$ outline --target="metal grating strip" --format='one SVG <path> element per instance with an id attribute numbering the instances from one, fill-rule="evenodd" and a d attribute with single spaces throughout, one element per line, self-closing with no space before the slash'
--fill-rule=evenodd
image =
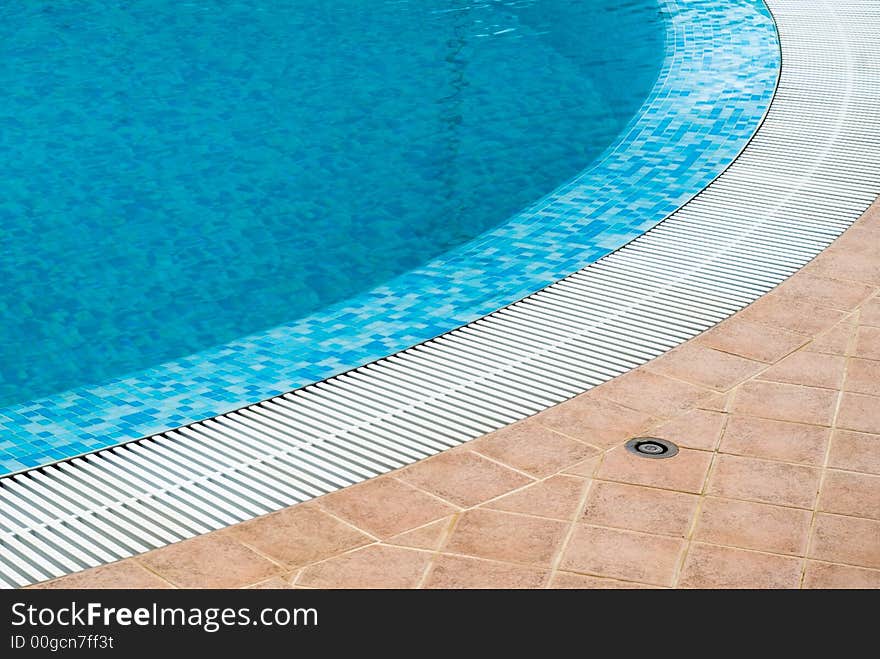
<path id="1" fill-rule="evenodd" d="M 118 559 L 273 511 L 395 469 L 540 411 L 633 368 L 705 330 L 767 292 L 814 257 L 866 210 L 880 190 L 880 4 L 876 0 L 767 0 L 780 28 L 783 64 L 778 90 L 763 124 L 738 159 L 717 180 L 660 225 L 607 257 L 512 305 L 440 337 L 340 376 L 195 424 L 63 462 L 0 479 L 0 587 L 21 586 Z"/>

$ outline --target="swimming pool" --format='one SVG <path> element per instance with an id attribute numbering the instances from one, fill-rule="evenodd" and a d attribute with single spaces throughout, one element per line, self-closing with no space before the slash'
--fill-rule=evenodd
<path id="1" fill-rule="evenodd" d="M 611 2 L 438 2 L 430 3 L 235 3 L 218 13 L 206 3 L 92 3 L 84 9 L 4 9 L 6 91 L 2 148 L 11 165 L 3 182 L 2 399 L 3 451 L 6 467 L 29 466 L 210 415 L 326 376 L 439 333 L 519 297 L 608 252 L 658 221 L 712 178 L 740 149 L 768 104 L 778 63 L 771 21 L 757 2 L 633 2 L 622 8 Z M 675 51 L 678 30 L 692 22 L 688 12 L 700 12 L 712 50 Z M 737 29 L 725 38 L 714 30 L 734 22 Z M 678 161 L 661 171 L 674 146 Z"/>

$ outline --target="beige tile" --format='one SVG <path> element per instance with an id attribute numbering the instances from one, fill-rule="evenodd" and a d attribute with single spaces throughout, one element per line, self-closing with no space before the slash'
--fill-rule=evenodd
<path id="1" fill-rule="evenodd" d="M 815 501 L 820 479 L 820 470 L 816 468 L 721 454 L 716 460 L 713 473 L 710 477 L 707 493 L 717 496 L 812 509 Z"/>
<path id="2" fill-rule="evenodd" d="M 880 434 L 880 398 L 845 392 L 842 396 L 836 422 L 838 428 L 873 434 Z"/>
<path id="3" fill-rule="evenodd" d="M 223 533 L 290 567 L 296 567 L 327 558 L 342 552 L 372 542 L 371 538 L 320 510 L 311 503 L 295 506 L 227 528 Z"/>
<path id="4" fill-rule="evenodd" d="M 726 414 L 707 410 L 695 409 L 666 423 L 651 431 L 651 435 L 671 441 L 682 447 L 704 450 L 714 450 L 718 444 L 727 418 Z"/>
<path id="5" fill-rule="evenodd" d="M 698 342 L 692 341 L 670 351 L 646 365 L 646 368 L 657 373 L 714 389 L 725 391 L 754 375 L 766 367 L 764 363 L 713 349 Z"/>
<path id="6" fill-rule="evenodd" d="M 724 433 L 720 448 L 724 453 L 794 462 L 818 466 L 823 464 L 831 431 L 827 428 L 816 426 L 736 415 L 731 415 Z"/>
<path id="7" fill-rule="evenodd" d="M 812 515 L 812 511 L 710 497 L 704 500 L 694 536 L 695 540 L 718 545 L 724 545 L 768 552 L 803 556 L 806 550 Z"/>
<path id="8" fill-rule="evenodd" d="M 598 449 L 559 433 L 539 424 L 533 419 L 528 419 L 490 434 L 473 442 L 471 448 L 484 455 L 540 478 L 548 476 L 598 453 Z"/>
<path id="9" fill-rule="evenodd" d="M 548 567 L 568 527 L 564 522 L 483 509 L 475 509 L 462 513 L 444 549 L 448 552 L 495 560 Z"/>
<path id="10" fill-rule="evenodd" d="M 295 585 L 316 588 L 371 588 L 380 589 L 413 588 L 419 585 L 431 559 L 431 553 L 402 548 L 379 545 L 371 545 L 308 567 L 304 569 L 297 580 Z"/>
<path id="11" fill-rule="evenodd" d="M 748 322 L 738 317 L 736 317 L 699 336 L 696 340 L 712 348 L 750 359 L 767 363 L 773 363 L 805 344 L 808 340 L 802 335 L 779 328 Z"/>
<path id="12" fill-rule="evenodd" d="M 823 353 L 835 355 L 846 355 L 851 338 L 855 331 L 856 325 L 855 316 L 850 316 L 819 336 L 806 346 L 805 350 L 810 352 Z"/>
<path id="13" fill-rule="evenodd" d="M 473 506 L 525 485 L 534 481 L 524 475 L 500 465 L 470 451 L 448 451 L 427 459 L 404 470 L 397 475 L 403 480 L 461 506 Z"/>
<path id="14" fill-rule="evenodd" d="M 813 387 L 819 387 L 839 389 L 843 379 L 845 360 L 843 356 L 803 351 L 799 351 L 790 355 L 760 374 L 759 379 L 769 381 L 802 385 Z"/>
<path id="15" fill-rule="evenodd" d="M 827 512 L 877 519 L 880 519 L 880 476 L 832 470 L 828 470 L 822 483 L 819 501 L 818 509 Z M 880 536 L 876 539 L 880 544 Z"/>
<path id="16" fill-rule="evenodd" d="M 585 523 L 596 526 L 606 526 L 650 533 L 682 537 L 686 536 L 696 510 L 698 497 L 691 494 L 612 482 L 597 481 L 591 486 L 582 519 Z"/>
<path id="17" fill-rule="evenodd" d="M 657 589 L 657 586 L 613 579 L 565 572 L 557 572 L 551 581 L 550 588 L 559 589 Z"/>
<path id="18" fill-rule="evenodd" d="M 573 476 L 557 475 L 482 505 L 493 509 L 565 520 L 572 519 L 580 503 L 582 494 L 588 483 L 585 479 Z"/>
<path id="19" fill-rule="evenodd" d="M 853 356 L 864 359 L 875 360 L 880 360 L 880 327 L 866 326 L 858 327 L 855 350 Z"/>
<path id="20" fill-rule="evenodd" d="M 666 459 L 650 459 L 638 456 L 628 452 L 621 446 L 607 453 L 597 473 L 597 478 L 615 481 L 694 493 L 699 493 L 702 489 L 711 460 L 711 453 L 682 448 L 676 456 Z"/>
<path id="21" fill-rule="evenodd" d="M 121 561 L 96 567 L 31 586 L 34 589 L 122 589 L 126 590 L 143 589 L 167 589 L 172 587 L 168 582 L 158 577 L 132 559 Z"/>
<path id="22" fill-rule="evenodd" d="M 808 561 L 804 577 L 803 587 L 810 589 L 880 589 L 880 570 L 871 570 L 864 568 L 812 561 Z"/>
<path id="23" fill-rule="evenodd" d="M 752 381 L 744 384 L 739 388 L 732 407 L 734 413 L 780 420 L 819 425 L 830 425 L 839 393 L 832 390 L 776 383 Z"/>
<path id="24" fill-rule="evenodd" d="M 394 536 L 386 541 L 386 543 L 401 546 L 419 549 L 434 550 L 438 548 L 450 529 L 452 524 L 452 517 L 439 520 L 413 530 Z"/>
<path id="25" fill-rule="evenodd" d="M 185 588 L 237 588 L 253 584 L 282 573 L 282 568 L 221 533 L 211 533 L 151 551 L 139 557 L 138 561 L 175 585 Z"/>
<path id="26" fill-rule="evenodd" d="M 691 543 L 679 581 L 679 587 L 705 589 L 733 589 L 737 588 L 760 589 L 787 589 L 798 588 L 801 575 L 801 559 L 761 553 L 726 547 L 720 547 L 698 543 Z"/>
<path id="27" fill-rule="evenodd" d="M 840 430 L 834 432 L 832 439 L 828 466 L 837 468 L 876 474 L 880 474 L 880 435 L 866 434 Z"/>
<path id="28" fill-rule="evenodd" d="M 369 533 L 381 538 L 386 538 L 449 515 L 455 511 L 454 507 L 391 477 L 378 477 L 322 497 L 319 501 L 321 507 Z"/>
<path id="29" fill-rule="evenodd" d="M 603 384 L 600 390 L 602 396 L 633 409 L 639 410 L 658 418 L 670 417 L 689 409 L 711 394 L 708 389 L 676 380 L 642 369 L 636 369 Z"/>
<path id="30" fill-rule="evenodd" d="M 842 563 L 872 568 L 880 568 L 880 521 L 818 513 L 815 518 L 809 554 L 810 558 L 833 563 Z"/>
<path id="31" fill-rule="evenodd" d="M 657 422 L 649 415 L 597 396 L 592 392 L 582 395 L 551 408 L 541 413 L 538 418 L 541 424 L 559 432 L 602 448 L 607 448 L 626 441 L 631 435 L 647 428 Z"/>
<path id="32" fill-rule="evenodd" d="M 426 583 L 426 588 L 453 589 L 530 589 L 543 587 L 549 574 L 549 570 L 461 556 L 442 555 L 437 558 Z"/>
<path id="33" fill-rule="evenodd" d="M 800 272 L 778 287 L 776 291 L 810 309 L 815 305 L 840 310 L 848 311 L 853 309 L 873 294 L 874 287 L 847 281 L 818 276 Z"/>
<path id="34" fill-rule="evenodd" d="M 866 360 L 853 358 L 849 360 L 844 389 L 851 392 L 880 397 L 880 361 Z"/>
<path id="35" fill-rule="evenodd" d="M 804 335 L 810 338 L 834 325 L 845 316 L 845 312 L 812 304 L 809 313 L 804 313 L 804 305 L 796 298 L 784 294 L 771 293 L 763 296 L 739 314 L 740 318 L 745 321 L 766 325 L 775 329 L 782 329 Z"/>
<path id="36" fill-rule="evenodd" d="M 679 559 L 685 543 L 681 539 L 585 525 L 578 525 L 574 530 L 560 564 L 560 569 L 572 572 L 579 572 L 661 586 L 671 586 Z"/>

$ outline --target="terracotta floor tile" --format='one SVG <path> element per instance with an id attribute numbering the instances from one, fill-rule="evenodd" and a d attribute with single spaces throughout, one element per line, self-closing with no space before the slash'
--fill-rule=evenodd
<path id="1" fill-rule="evenodd" d="M 831 432 L 830 428 L 745 416 L 731 415 L 722 439 L 720 450 L 724 453 L 794 462 L 819 466 L 823 464 Z"/>
<path id="2" fill-rule="evenodd" d="M 860 310 L 859 323 L 866 326 L 880 327 L 880 297 L 875 297 L 863 305 Z"/>
<path id="3" fill-rule="evenodd" d="M 880 327 L 866 326 L 860 326 L 857 331 L 856 345 L 853 356 L 864 359 L 876 360 L 880 360 Z"/>
<path id="4" fill-rule="evenodd" d="M 583 492 L 589 482 L 581 477 L 558 475 L 545 480 L 482 505 L 493 509 L 565 520 L 571 519 L 580 503 Z"/>
<path id="5" fill-rule="evenodd" d="M 372 542 L 371 538 L 327 514 L 310 503 L 292 507 L 230 527 L 223 533 L 290 567 L 296 567 L 327 558 L 347 550 Z"/>
<path id="6" fill-rule="evenodd" d="M 470 451 L 451 451 L 439 454 L 407 468 L 397 474 L 401 479 L 460 506 L 473 506 L 532 482 L 529 478 Z"/>
<path id="7" fill-rule="evenodd" d="M 550 572 L 545 569 L 540 569 L 500 562 L 459 556 L 442 555 L 437 557 L 425 586 L 429 588 L 452 589 L 490 589 L 494 588 L 511 589 L 530 589 L 543 587 Z"/>
<path id="8" fill-rule="evenodd" d="M 296 585 L 317 588 L 377 588 L 381 589 L 398 588 L 413 588 L 419 585 L 431 558 L 431 553 L 402 548 L 377 545 L 371 545 L 308 567 L 304 569 L 297 580 Z"/>
<path id="9" fill-rule="evenodd" d="M 856 321 L 854 315 L 847 318 L 819 336 L 806 346 L 805 350 L 810 352 L 823 353 L 837 355 L 843 355 L 847 354 L 848 347 L 856 327 Z"/>
<path id="10" fill-rule="evenodd" d="M 248 587 L 249 589 L 266 590 L 278 590 L 291 589 L 293 586 L 287 581 L 279 577 L 273 577 L 269 579 Z"/>
<path id="11" fill-rule="evenodd" d="M 830 425 L 838 396 L 838 391 L 786 384 L 752 381 L 741 385 L 733 402 L 732 411 L 736 413 L 772 419 L 819 425 Z"/>
<path id="12" fill-rule="evenodd" d="M 705 410 L 697 409 L 686 413 L 652 430 L 650 435 L 671 441 L 682 447 L 704 450 L 714 450 L 718 443 L 727 418 L 727 414 Z"/>
<path id="13" fill-rule="evenodd" d="M 603 384 L 602 389 L 602 396 L 631 408 L 639 410 L 658 418 L 671 417 L 690 408 L 710 395 L 708 389 L 676 380 L 642 369 L 636 369 Z"/>
<path id="14" fill-rule="evenodd" d="M 880 521 L 818 513 L 815 518 L 809 554 L 809 558 L 835 563 L 843 563 L 872 568 L 880 568 Z"/>
<path id="15" fill-rule="evenodd" d="M 731 393 L 726 393 L 713 396 L 699 402 L 696 409 L 720 412 L 726 412 L 728 408 L 728 404 L 731 399 Z"/>
<path id="16" fill-rule="evenodd" d="M 559 433 L 539 424 L 533 419 L 527 420 L 499 430 L 473 442 L 470 448 L 484 455 L 540 478 L 548 476 L 598 453 L 598 449 Z"/>
<path id="17" fill-rule="evenodd" d="M 132 559 L 128 559 L 121 561 L 96 567 L 28 587 L 35 589 L 165 589 L 173 588 L 170 584 L 157 576 Z"/>
<path id="18" fill-rule="evenodd" d="M 880 284 L 880 263 L 870 245 L 856 246 L 852 247 L 833 245 L 817 257 L 811 265 L 811 271 L 816 274 L 874 285 Z M 850 230 L 855 233 L 855 227 Z"/>
<path id="19" fill-rule="evenodd" d="M 577 574 L 565 572 L 557 572 L 551 581 L 550 588 L 559 589 L 657 589 L 658 586 L 618 580 L 614 579 Z"/>
<path id="20" fill-rule="evenodd" d="M 685 561 L 679 581 L 679 587 L 709 589 L 725 588 L 788 589 L 799 587 L 801 572 L 801 559 L 760 553 L 739 549 L 720 547 L 698 543 L 692 543 Z"/>
<path id="21" fill-rule="evenodd" d="M 563 570 L 574 572 L 582 572 L 625 580 L 663 586 L 671 586 L 676 567 L 685 544 L 681 539 L 585 525 L 577 525 L 567 547 L 559 567 Z"/>
<path id="22" fill-rule="evenodd" d="M 452 517 L 442 519 L 419 528 L 394 536 L 386 541 L 385 543 L 412 548 L 430 550 L 434 550 L 438 548 L 452 525 Z"/>
<path id="23" fill-rule="evenodd" d="M 777 328 L 745 321 L 738 317 L 727 321 L 699 336 L 696 340 L 700 343 L 724 352 L 767 363 L 773 363 L 805 344 L 808 340 L 802 335 Z"/>
<path id="24" fill-rule="evenodd" d="M 177 586 L 187 588 L 238 588 L 259 582 L 283 572 L 282 568 L 240 544 L 227 535 L 216 533 L 200 536 L 148 552 L 136 560 Z"/>
<path id="25" fill-rule="evenodd" d="M 696 510 L 698 497 L 691 494 L 612 482 L 596 481 L 590 489 L 582 519 L 584 523 L 596 526 L 606 526 L 650 533 L 682 537 L 686 536 Z"/>
<path id="26" fill-rule="evenodd" d="M 381 538 L 385 538 L 422 525 L 426 523 L 449 515 L 454 512 L 455 508 L 437 499 L 391 477 L 379 477 L 344 489 L 322 497 L 319 501 L 321 507 L 369 533 Z"/>
<path id="27" fill-rule="evenodd" d="M 866 360 L 854 358 L 849 360 L 844 387 L 844 389 L 851 392 L 880 397 L 880 361 Z"/>
<path id="28" fill-rule="evenodd" d="M 832 470 L 828 470 L 823 481 L 820 493 L 818 509 L 826 512 L 880 519 L 880 476 Z M 876 540 L 880 544 L 880 536 Z"/>
<path id="29" fill-rule="evenodd" d="M 804 313 L 804 305 L 797 299 L 787 295 L 771 293 L 762 297 L 741 312 L 739 317 L 745 321 L 766 325 L 775 329 L 782 329 L 804 335 L 810 338 L 820 332 L 833 326 L 845 316 L 845 312 L 812 304 L 809 313 Z"/>
<path id="30" fill-rule="evenodd" d="M 804 577 L 803 587 L 810 589 L 880 589 L 880 570 L 871 570 L 864 568 L 812 561 L 808 561 Z"/>
<path id="31" fill-rule="evenodd" d="M 814 305 L 848 311 L 853 309 L 873 294 L 874 287 L 864 284 L 818 276 L 801 272 L 786 281 L 776 289 L 777 292 L 800 303 L 806 308 L 810 308 Z"/>
<path id="32" fill-rule="evenodd" d="M 485 509 L 475 509 L 462 513 L 444 549 L 448 552 L 495 560 L 548 567 L 568 527 L 564 522 L 519 515 Z"/>
<path id="33" fill-rule="evenodd" d="M 656 420 L 651 416 L 603 398 L 587 393 L 553 407 L 541 413 L 538 419 L 541 424 L 559 432 L 602 448 L 607 448 L 623 442 L 632 435 L 654 424 Z"/>
<path id="34" fill-rule="evenodd" d="M 811 509 L 815 503 L 820 477 L 820 470 L 816 468 L 721 454 L 717 459 L 707 490 L 710 495 Z"/>
<path id="35" fill-rule="evenodd" d="M 880 435 L 866 434 L 840 430 L 833 433 L 828 466 L 837 468 L 876 474 L 880 475 Z"/>
<path id="36" fill-rule="evenodd" d="M 648 363 L 645 367 L 654 372 L 703 386 L 725 391 L 754 375 L 766 367 L 764 363 L 717 350 L 696 342 L 689 342 Z"/>
<path id="37" fill-rule="evenodd" d="M 580 477 L 589 478 L 593 476 L 602 458 L 601 454 L 591 458 L 590 458 L 565 469 L 563 473 Z"/>
<path id="38" fill-rule="evenodd" d="M 804 556 L 806 550 L 812 515 L 811 511 L 754 503 L 708 497 L 704 500 L 693 540 L 767 552 Z"/>
<path id="39" fill-rule="evenodd" d="M 702 489 L 712 457 L 711 453 L 682 448 L 676 456 L 668 459 L 651 459 L 640 457 L 628 452 L 621 446 L 607 453 L 596 475 L 599 479 L 615 481 L 694 493 L 699 493 Z"/>
<path id="40" fill-rule="evenodd" d="M 843 380 L 845 361 L 843 356 L 833 355 L 813 352 L 799 351 L 790 355 L 760 374 L 759 379 L 769 381 L 802 385 L 813 387 L 819 387 L 839 389 Z"/>
<path id="41" fill-rule="evenodd" d="M 836 422 L 838 428 L 873 434 L 880 434 L 880 397 L 868 396 L 846 392 L 842 396 Z"/>

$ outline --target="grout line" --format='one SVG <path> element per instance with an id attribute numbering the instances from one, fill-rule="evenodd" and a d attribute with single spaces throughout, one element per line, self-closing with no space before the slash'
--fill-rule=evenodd
<path id="1" fill-rule="evenodd" d="M 821 494 L 828 468 L 834 433 L 837 428 L 837 423 L 840 407 L 842 403 L 845 385 L 849 370 L 851 357 L 854 350 L 858 334 L 859 322 L 861 312 L 858 308 L 854 315 L 855 322 L 851 328 L 851 332 L 844 356 L 844 371 L 831 420 L 831 433 L 827 444 L 815 498 L 815 504 L 812 511 L 808 528 L 807 545 L 805 549 L 799 586 L 802 590 L 805 581 L 807 566 L 807 561 L 812 549 L 818 510 L 821 504 Z"/>
<path id="2" fill-rule="evenodd" d="M 586 482 L 584 489 L 572 516 L 569 522 L 568 527 L 551 560 L 549 575 L 545 584 L 545 588 L 549 589 L 554 580 L 565 552 L 583 513 L 593 485 L 594 479 L 590 478 Z M 594 472 L 598 469 L 598 464 Z"/>

